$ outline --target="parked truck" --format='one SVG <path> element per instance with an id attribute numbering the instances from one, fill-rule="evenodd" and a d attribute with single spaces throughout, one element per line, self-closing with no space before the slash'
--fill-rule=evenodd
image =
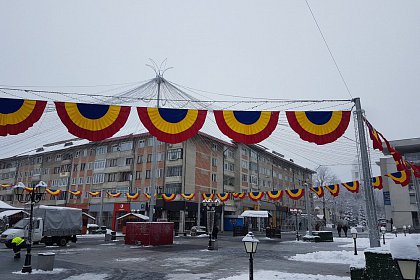
<path id="1" fill-rule="evenodd" d="M 76 208 L 49 206 L 41 205 L 34 208 L 33 214 L 33 218 L 32 241 L 35 243 L 44 243 L 48 246 L 54 245 L 54 243 L 60 246 L 65 246 L 69 241 L 76 242 L 77 240 L 76 235 L 82 233 L 82 210 Z M 29 227 L 29 218 L 24 218 L 18 222 L 12 227 L 3 232 L 0 237 L 0 242 L 5 244 L 7 247 L 11 247 L 11 240 L 17 236 L 27 239 Z"/>

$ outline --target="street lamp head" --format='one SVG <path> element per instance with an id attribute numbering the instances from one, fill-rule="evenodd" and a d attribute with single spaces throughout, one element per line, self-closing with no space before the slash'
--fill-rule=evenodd
<path id="1" fill-rule="evenodd" d="M 403 230 L 405 231 L 407 229 L 406 225 L 403 225 Z"/>
<path id="2" fill-rule="evenodd" d="M 380 229 L 382 234 L 385 234 L 386 232 L 386 228 L 382 226 Z"/>
<path id="3" fill-rule="evenodd" d="M 254 253 L 256 252 L 259 241 L 254 235 L 252 232 L 249 232 L 242 240 L 242 242 L 244 242 L 245 249 L 247 253 Z"/>
<path id="4" fill-rule="evenodd" d="M 397 230 L 397 229 L 394 225 L 393 228 L 392 228 L 395 233 Z"/>
<path id="5" fill-rule="evenodd" d="M 351 227 L 350 233 L 351 231 L 352 238 L 355 239 L 357 238 L 357 234 L 358 234 L 357 230 L 354 226 L 352 229 Z"/>
<path id="6" fill-rule="evenodd" d="M 13 188 L 13 193 L 17 196 L 22 196 L 24 192 L 25 188 L 25 185 L 21 182 L 20 182 L 15 186 Z"/>
<path id="7" fill-rule="evenodd" d="M 403 279 L 408 280 L 418 280 L 418 272 L 417 272 L 420 259 L 417 246 L 414 244 L 410 238 L 402 238 L 400 239 L 394 239 L 390 246 L 390 250 L 393 258 L 396 262 L 399 270 Z"/>

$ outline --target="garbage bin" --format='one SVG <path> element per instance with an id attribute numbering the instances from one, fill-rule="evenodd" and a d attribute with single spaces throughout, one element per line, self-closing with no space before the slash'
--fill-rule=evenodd
<path id="1" fill-rule="evenodd" d="M 114 240 L 112 241 L 116 240 L 116 232 L 115 231 L 111 231 L 111 240 Z"/>
<path id="2" fill-rule="evenodd" d="M 105 242 L 108 242 L 112 240 L 112 235 L 107 233 L 105 233 Z"/>
<path id="3" fill-rule="evenodd" d="M 45 271 L 52 271 L 54 266 L 55 253 L 50 252 L 46 252 L 44 253 L 38 253 L 38 264 L 37 269 Z"/>

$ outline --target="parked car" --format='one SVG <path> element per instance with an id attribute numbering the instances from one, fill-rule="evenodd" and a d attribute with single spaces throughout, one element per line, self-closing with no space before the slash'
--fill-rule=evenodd
<path id="1" fill-rule="evenodd" d="M 202 226 L 193 226 L 191 229 L 191 236 L 195 236 L 203 234 L 207 234 L 206 227 Z"/>

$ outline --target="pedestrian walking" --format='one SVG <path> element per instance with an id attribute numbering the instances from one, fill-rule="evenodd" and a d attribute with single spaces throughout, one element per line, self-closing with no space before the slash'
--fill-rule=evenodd
<path id="1" fill-rule="evenodd" d="M 320 225 L 318 222 L 315 226 L 315 230 L 318 231 L 320 230 Z"/>
<path id="2" fill-rule="evenodd" d="M 346 225 L 345 223 L 342 228 L 345 235 L 345 237 L 347 237 L 348 227 L 347 223 Z"/>
<path id="3" fill-rule="evenodd" d="M 342 226 L 343 225 L 339 224 L 337 225 L 337 229 L 339 237 L 341 237 L 341 234 Z"/>
<path id="4" fill-rule="evenodd" d="M 213 239 L 217 239 L 217 237 L 219 230 L 217 226 L 216 225 L 213 229 L 212 234 Z"/>
<path id="5" fill-rule="evenodd" d="M 19 259 L 20 257 L 20 253 L 22 248 L 26 248 L 27 246 L 26 242 L 23 238 L 19 237 L 14 237 L 11 242 L 14 253 L 14 259 Z"/>

